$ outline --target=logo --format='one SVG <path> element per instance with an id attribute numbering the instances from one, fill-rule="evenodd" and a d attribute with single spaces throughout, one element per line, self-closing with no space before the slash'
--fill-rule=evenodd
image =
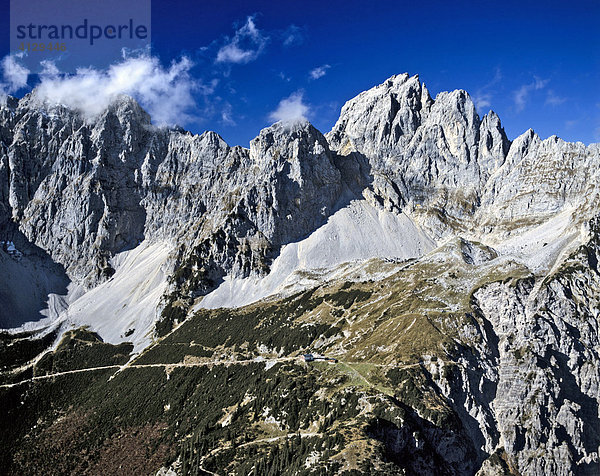
<path id="1" fill-rule="evenodd" d="M 149 0 L 50 0 L 11 0 L 10 21 L 10 46 L 12 54 L 18 54 L 25 65 L 34 73 L 40 73 L 47 61 L 53 62 L 59 70 L 69 73 L 74 72 L 78 69 L 91 67 L 104 68 L 122 58 L 123 50 L 149 50 L 151 39 L 151 4 Z"/>

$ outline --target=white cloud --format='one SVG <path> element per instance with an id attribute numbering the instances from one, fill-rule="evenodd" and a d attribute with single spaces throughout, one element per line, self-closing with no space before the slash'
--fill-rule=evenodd
<path id="1" fill-rule="evenodd" d="M 310 78 L 314 80 L 318 79 L 326 75 L 327 74 L 327 70 L 331 67 L 328 63 L 318 67 L 310 71 L 309 74 Z"/>
<path id="2" fill-rule="evenodd" d="M 288 97 L 281 100 L 276 110 L 272 111 L 269 115 L 269 119 L 274 122 L 281 121 L 285 123 L 292 124 L 306 121 L 310 109 L 303 101 L 303 91 L 298 91 L 293 93 Z"/>
<path id="3" fill-rule="evenodd" d="M 473 100 L 475 104 L 477 109 L 480 113 L 484 110 L 488 108 L 492 105 L 492 100 L 495 93 L 494 86 L 499 83 L 502 78 L 502 74 L 500 68 L 496 68 L 494 76 L 490 81 L 478 89 L 473 96 Z"/>
<path id="4" fill-rule="evenodd" d="M 476 94 L 472 97 L 478 111 L 481 112 L 481 111 L 490 107 L 492 103 L 492 94 L 488 92 L 483 92 L 480 90 L 475 93 Z"/>
<path id="5" fill-rule="evenodd" d="M 570 129 L 574 128 L 577 125 L 578 121 L 579 120 L 569 120 L 565 121 L 565 128 Z"/>
<path id="6" fill-rule="evenodd" d="M 555 106 L 559 105 L 565 102 L 566 98 L 556 95 L 554 91 L 552 90 L 548 90 L 548 91 L 545 103 L 548 105 Z"/>
<path id="7" fill-rule="evenodd" d="M 219 50 L 217 58 L 217 62 L 244 63 L 250 62 L 257 56 L 255 51 L 247 50 L 243 50 L 236 45 L 232 43 L 224 46 Z"/>
<path id="8" fill-rule="evenodd" d="M 249 16 L 243 26 L 236 31 L 234 37 L 226 39 L 226 43 L 218 51 L 216 59 L 216 63 L 231 63 L 244 64 L 255 60 L 262 52 L 269 38 L 265 36 L 257 29 L 254 21 L 254 17 Z"/>
<path id="9" fill-rule="evenodd" d="M 185 112 L 196 105 L 191 92 L 198 88 L 206 93 L 211 91 L 211 87 L 207 85 L 206 90 L 193 80 L 189 73 L 192 64 L 189 59 L 185 58 L 173 63 L 167 68 L 163 68 L 157 58 L 146 55 L 141 56 L 125 58 L 120 62 L 112 65 L 106 70 L 97 70 L 92 68 L 80 69 L 73 75 L 61 74 L 53 63 L 44 63 L 44 70 L 40 76 L 40 83 L 34 91 L 35 96 L 42 101 L 51 104 L 60 104 L 79 111 L 87 117 L 92 118 L 102 112 L 120 95 L 133 96 L 150 115 L 156 125 L 173 125 L 191 118 Z"/>
<path id="10" fill-rule="evenodd" d="M 221 121 L 225 124 L 231 126 L 235 126 L 236 122 L 233 118 L 233 110 L 231 104 L 227 103 L 226 102 L 221 112 Z"/>
<path id="11" fill-rule="evenodd" d="M 2 82 L 0 82 L 0 101 L 4 101 L 7 95 L 13 93 L 26 86 L 27 86 L 27 82 L 30 71 L 24 66 L 17 61 L 20 56 L 14 55 L 8 55 L 1 61 L 2 73 Z"/>
<path id="12" fill-rule="evenodd" d="M 283 33 L 283 45 L 286 47 L 303 44 L 304 40 L 304 33 L 303 29 L 293 24 L 292 23 Z"/>
<path id="13" fill-rule="evenodd" d="M 518 113 L 524 109 L 524 108 L 531 92 L 538 90 L 543 89 L 550 80 L 543 80 L 536 77 L 534 81 L 531 83 L 523 85 L 517 90 L 514 93 L 514 102 Z"/>

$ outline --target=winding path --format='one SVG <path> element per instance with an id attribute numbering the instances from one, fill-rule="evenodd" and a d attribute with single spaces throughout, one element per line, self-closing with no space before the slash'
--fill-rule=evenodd
<path id="1" fill-rule="evenodd" d="M 218 360 L 195 362 L 181 363 L 167 363 L 135 364 L 133 363 L 121 365 L 112 365 L 84 368 L 36 376 L 18 382 L 0 385 L 0 388 L 11 388 L 23 384 L 39 380 L 43 380 L 65 375 L 96 371 L 111 369 L 117 369 L 117 372 L 110 377 L 112 378 L 117 373 L 130 368 L 163 368 L 168 369 L 182 367 L 196 367 L 220 365 L 246 365 L 252 363 L 277 363 L 289 361 L 298 360 L 296 357 L 284 357 L 280 358 L 275 358 L 259 360 L 255 359 L 239 360 Z"/>

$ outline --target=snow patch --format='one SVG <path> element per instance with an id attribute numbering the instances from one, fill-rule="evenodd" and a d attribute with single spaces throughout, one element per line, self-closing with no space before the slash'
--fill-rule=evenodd
<path id="1" fill-rule="evenodd" d="M 90 330 L 98 333 L 104 341 L 115 344 L 126 341 L 133 342 L 135 353 L 151 343 L 153 326 L 157 318 L 157 308 L 161 297 L 165 292 L 167 284 L 167 264 L 172 247 L 164 243 L 151 244 L 143 242 L 134 249 L 116 255 L 110 262 L 116 271 L 110 280 L 83 294 L 79 287 L 73 287 L 69 294 L 69 306 L 60 316 L 69 327 L 89 326 Z"/>
<path id="2" fill-rule="evenodd" d="M 573 249 L 587 239 L 587 231 L 584 226 L 578 225 L 575 217 L 576 208 L 568 208 L 542 224 L 521 234 L 512 237 L 508 239 L 498 239 L 491 235 L 486 238 L 486 244 L 491 245 L 500 255 L 511 257 L 527 266 L 534 273 L 538 275 L 547 273 L 561 257 L 569 254 Z"/>
<path id="3" fill-rule="evenodd" d="M 227 276 L 218 288 L 204 297 L 196 308 L 240 307 L 272 295 L 289 294 L 333 278 L 350 269 L 340 265 L 375 258 L 403 260 L 419 257 L 435 248 L 436 244 L 404 213 L 398 214 L 374 207 L 365 200 L 355 200 L 329 217 L 328 222 L 302 241 L 288 244 L 283 247 L 280 254 L 273 262 L 270 273 L 266 277 L 235 278 Z"/>

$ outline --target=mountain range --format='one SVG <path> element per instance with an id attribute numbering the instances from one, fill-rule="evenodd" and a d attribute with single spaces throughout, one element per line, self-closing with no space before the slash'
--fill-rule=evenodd
<path id="1" fill-rule="evenodd" d="M 122 96 L 96 118 L 40 99 L 35 90 L 21 99 L 9 97 L 0 110 L 0 324 L 2 434 L 1 471 L 7 474 L 270 474 L 595 475 L 600 473 L 599 207 L 600 144 L 568 143 L 555 136 L 543 140 L 531 129 L 510 142 L 493 110 L 480 117 L 470 96 L 461 89 L 432 96 L 417 76 L 398 75 L 346 102 L 333 129 L 324 135 L 305 120 L 277 123 L 261 131 L 248 148 L 228 145 L 215 131 L 194 135 L 179 128 L 159 128 L 133 99 Z"/>

